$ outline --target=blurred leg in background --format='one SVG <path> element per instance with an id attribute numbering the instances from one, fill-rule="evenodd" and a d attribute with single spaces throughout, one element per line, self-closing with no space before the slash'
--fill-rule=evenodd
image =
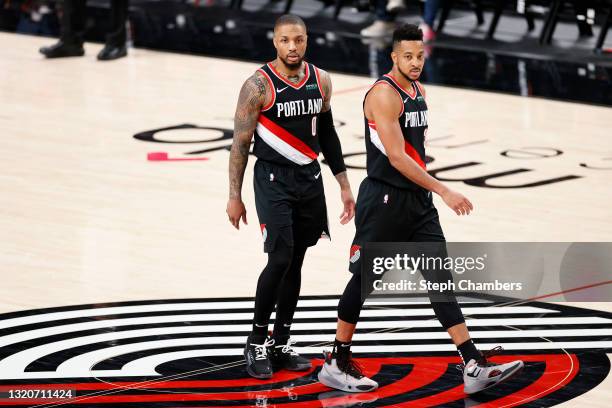
<path id="1" fill-rule="evenodd" d="M 399 1 L 375 0 L 374 5 L 375 20 L 373 24 L 361 30 L 360 34 L 364 37 L 383 37 L 391 35 L 395 27 L 396 12 L 399 8 L 394 5 Z M 398 2 L 403 4 L 403 1 Z"/>
<path id="2" fill-rule="evenodd" d="M 423 41 L 427 43 L 435 40 L 436 34 L 433 28 L 440 4 L 440 0 L 426 0 L 424 5 L 423 22 L 420 27 L 423 32 Z"/>
<path id="3" fill-rule="evenodd" d="M 64 0 L 62 9 L 60 16 L 60 37 L 58 42 L 53 45 L 41 48 L 40 52 L 48 58 L 55 58 L 76 56 L 80 56 L 84 55 L 83 42 L 83 37 L 85 26 L 85 0 Z"/>
<path id="4" fill-rule="evenodd" d="M 61 31 L 59 40 L 56 44 L 41 48 L 40 52 L 48 58 L 58 58 L 84 55 L 84 51 L 83 47 L 86 17 L 86 0 L 64 0 L 63 5 L 63 9 L 60 15 L 60 21 Z M 113 60 L 127 55 L 127 49 L 126 45 L 127 35 L 126 25 L 128 16 L 128 0 L 111 0 L 110 17 L 110 30 L 106 38 L 105 46 L 96 57 L 100 60 Z"/>
<path id="5" fill-rule="evenodd" d="M 592 1 L 575 1 L 573 2 L 577 25 L 578 25 L 579 35 L 580 38 L 589 38 L 593 36 L 592 26 L 594 22 L 595 10 L 595 6 Z M 592 15 L 588 14 L 592 13 Z"/>
<path id="6" fill-rule="evenodd" d="M 128 0 L 111 0 L 111 24 L 109 33 L 107 34 L 105 46 L 100 52 L 97 57 L 100 60 L 113 60 L 127 55 L 127 48 L 126 44 L 127 40 L 127 30 L 126 26 L 128 17 Z"/>

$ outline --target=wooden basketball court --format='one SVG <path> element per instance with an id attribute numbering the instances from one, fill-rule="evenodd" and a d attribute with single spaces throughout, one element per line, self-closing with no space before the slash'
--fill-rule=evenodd
<path id="1" fill-rule="evenodd" d="M 108 63 L 94 60 L 100 45 L 86 44 L 86 57 L 46 61 L 36 51 L 50 39 L 0 33 L 0 101 L 0 176 L 2 183 L 0 222 L 2 281 L 0 288 L 0 313 L 73 305 L 163 299 L 253 297 L 258 275 L 265 261 L 253 197 L 251 156 L 243 190 L 249 224 L 237 231 L 228 223 L 225 208 L 228 192 L 227 169 L 231 139 L 232 119 L 240 85 L 260 64 L 134 49 L 128 58 Z M 433 159 L 427 168 L 469 197 L 476 207 L 472 216 L 458 217 L 435 199 L 448 241 L 560 241 L 567 242 L 612 241 L 612 150 L 610 142 L 611 108 L 426 85 L 430 117 L 428 153 Z M 303 270 L 302 295 L 340 295 L 348 279 L 347 260 L 355 225 L 341 226 L 337 219 L 341 211 L 338 188 L 327 166 L 323 166 L 332 241 L 323 240 L 308 252 Z M 371 78 L 331 73 L 334 86 L 332 105 L 345 155 L 355 153 L 346 162 L 357 168 L 365 166 L 361 102 Z M 560 406 L 608 407 L 612 383 L 609 378 L 593 390 Z M 366 170 L 355 168 L 348 171 L 355 196 Z M 154 133 L 151 142 L 135 139 L 134 134 L 192 124 Z M 166 153 L 170 159 L 199 159 L 151 161 L 146 158 L 153 152 Z M 609 303 L 575 305 L 605 311 L 612 311 Z M 317 65 L 316 54 L 309 57 Z"/>

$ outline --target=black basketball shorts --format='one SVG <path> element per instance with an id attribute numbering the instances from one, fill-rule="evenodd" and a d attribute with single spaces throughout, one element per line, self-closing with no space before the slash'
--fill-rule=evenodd
<path id="1" fill-rule="evenodd" d="M 349 270 L 353 273 L 361 273 L 361 250 L 367 242 L 444 242 L 445 238 L 441 227 L 437 210 L 434 205 L 431 193 L 423 189 L 416 190 L 400 189 L 376 180 L 366 177 L 361 183 L 356 204 L 356 214 L 355 218 L 356 232 L 350 251 Z"/>
<path id="2" fill-rule="evenodd" d="M 297 246 L 306 247 L 315 245 L 320 238 L 329 238 L 329 231 L 325 197 L 320 165 L 317 161 L 305 166 L 295 167 L 287 167 L 261 160 L 257 160 L 254 169 L 254 186 L 256 207 L 264 243 L 264 252 L 273 252 L 280 239 L 289 247 Z"/>

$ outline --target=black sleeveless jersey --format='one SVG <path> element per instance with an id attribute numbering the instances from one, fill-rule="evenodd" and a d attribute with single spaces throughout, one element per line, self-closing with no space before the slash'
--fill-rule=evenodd
<path id="1" fill-rule="evenodd" d="M 324 96 L 320 81 L 318 69 L 313 65 L 305 62 L 305 74 L 303 79 L 297 84 L 292 83 L 282 77 L 269 62 L 258 70 L 266 79 L 273 95 L 272 100 L 261 110 L 254 136 L 254 153 L 257 158 L 270 162 L 287 166 L 301 166 L 309 164 L 316 160 L 320 151 L 318 136 L 318 117 L 323 107 Z"/>
<path id="2" fill-rule="evenodd" d="M 377 80 L 370 90 L 375 86 L 390 86 L 396 91 L 403 102 L 402 111 L 398 119 L 404 139 L 405 152 L 424 169 L 426 169 L 424 143 L 428 126 L 428 112 L 421 85 L 414 81 L 408 89 L 404 89 L 391 75 L 387 74 Z M 364 113 L 367 162 L 367 171 L 368 177 L 391 185 L 398 188 L 417 190 L 422 188 L 407 178 L 391 165 L 377 131 L 376 123 L 367 119 Z"/>

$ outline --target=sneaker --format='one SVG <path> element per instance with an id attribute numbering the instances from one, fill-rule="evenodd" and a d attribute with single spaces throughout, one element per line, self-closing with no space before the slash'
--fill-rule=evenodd
<path id="1" fill-rule="evenodd" d="M 480 392 L 503 382 L 511 378 L 522 370 L 524 366 L 523 361 L 518 360 L 503 364 L 499 364 L 487 361 L 487 357 L 489 357 L 500 352 L 503 349 L 499 346 L 491 350 L 483 353 L 482 358 L 477 361 L 472 359 L 464 366 L 459 367 L 463 370 L 464 388 L 465 394 L 472 394 Z"/>
<path id="2" fill-rule="evenodd" d="M 268 379 L 272 377 L 273 372 L 270 360 L 267 352 L 269 347 L 274 346 L 274 340 L 268 338 L 262 343 L 257 343 L 253 342 L 252 336 L 249 336 L 244 350 L 244 355 L 246 362 L 246 370 L 249 375 L 255 378 L 262 379 Z"/>
<path id="3" fill-rule="evenodd" d="M 292 347 L 296 342 L 288 337 L 285 344 L 275 344 L 269 351 L 272 367 L 276 370 L 285 369 L 291 371 L 306 371 L 312 367 L 311 361 L 299 355 Z"/>
<path id="4" fill-rule="evenodd" d="M 117 46 L 106 44 L 101 51 L 97 54 L 97 59 L 101 61 L 108 61 L 117 59 L 123 57 L 127 56 L 127 48 L 125 44 L 121 46 Z"/>
<path id="5" fill-rule="evenodd" d="M 391 35 L 395 29 L 395 23 L 378 20 L 371 25 L 361 30 L 360 34 L 364 37 L 383 37 Z"/>
<path id="6" fill-rule="evenodd" d="M 338 361 L 335 355 L 329 352 L 324 352 L 325 361 L 322 366 L 321 370 L 318 374 L 318 380 L 326 386 L 347 392 L 367 392 L 376 390 L 378 387 L 378 383 L 363 375 L 362 370 L 356 362 L 352 358 L 351 353 L 346 361 Z"/>
<path id="7" fill-rule="evenodd" d="M 84 56 L 84 49 L 82 43 L 74 42 L 67 42 L 60 40 L 58 42 L 50 46 L 47 46 L 40 48 L 39 52 L 43 54 L 47 58 L 59 58 L 80 56 Z"/>
<path id="8" fill-rule="evenodd" d="M 387 12 L 392 13 L 396 13 L 406 8 L 406 6 L 404 0 L 388 0 L 386 7 Z"/>
<path id="9" fill-rule="evenodd" d="M 425 44 L 428 43 L 435 41 L 436 37 L 436 34 L 432 27 L 424 23 L 423 23 L 419 25 L 419 27 L 423 33 L 423 41 Z"/>

